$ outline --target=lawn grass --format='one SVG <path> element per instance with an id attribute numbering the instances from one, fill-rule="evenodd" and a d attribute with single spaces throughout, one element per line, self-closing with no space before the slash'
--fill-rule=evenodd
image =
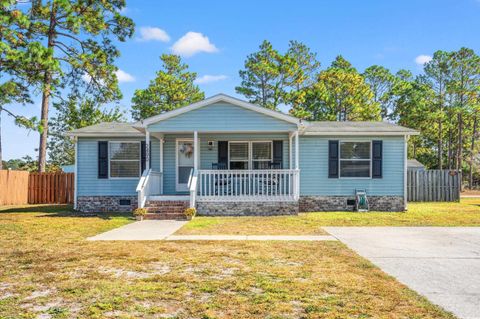
<path id="1" fill-rule="evenodd" d="M 163 241 L 127 242 L 88 242 L 85 238 L 132 221 L 127 215 L 109 214 L 98 217 L 77 217 L 65 207 L 55 207 L 51 212 L 46 208 L 24 207 L 17 212 L 14 207 L 0 213 L 0 318 L 405 318 L 454 318 L 402 285 L 338 242 L 167 242 Z"/>
<path id="2" fill-rule="evenodd" d="M 366 213 L 348 212 L 329 212 L 303 213 L 296 216 L 254 217 L 197 217 L 179 230 L 176 234 L 264 234 L 273 235 L 277 234 L 294 235 L 313 235 L 326 234 L 321 226 L 480 226 L 480 198 L 464 198 L 458 203 L 409 203 L 407 212 L 394 213 L 390 212 L 370 212 Z"/>

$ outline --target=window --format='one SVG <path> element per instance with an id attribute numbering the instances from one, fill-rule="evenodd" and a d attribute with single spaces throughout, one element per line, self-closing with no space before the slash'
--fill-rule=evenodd
<path id="1" fill-rule="evenodd" d="M 110 151 L 109 149 L 110 158 L 109 165 L 111 178 L 134 178 L 140 176 L 140 142 L 110 142 L 109 145 Z"/>
<path id="2" fill-rule="evenodd" d="M 355 178 L 367 178 L 371 177 L 371 142 L 340 142 L 340 177 Z"/>
<path id="3" fill-rule="evenodd" d="M 252 142 L 252 164 L 254 169 L 267 169 L 269 168 L 269 164 L 272 160 L 272 142 Z"/>
<path id="4" fill-rule="evenodd" d="M 235 142 L 231 141 L 229 144 L 229 169 L 247 169 L 251 168 L 256 169 L 269 169 L 269 164 L 272 160 L 272 141 L 252 142 Z"/>
<path id="5" fill-rule="evenodd" d="M 248 163 L 249 163 L 249 142 L 229 142 L 229 169 L 248 169 L 249 167 Z"/>

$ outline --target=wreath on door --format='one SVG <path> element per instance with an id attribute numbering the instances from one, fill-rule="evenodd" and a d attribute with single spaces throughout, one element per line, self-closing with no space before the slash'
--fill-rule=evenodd
<path id="1" fill-rule="evenodd" d="M 186 156 L 188 158 L 190 158 L 193 154 L 193 146 L 190 144 L 182 144 L 180 148 L 180 152 Z"/>

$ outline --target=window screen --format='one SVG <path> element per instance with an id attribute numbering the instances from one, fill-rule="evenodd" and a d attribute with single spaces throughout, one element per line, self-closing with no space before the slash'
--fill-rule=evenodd
<path id="1" fill-rule="evenodd" d="M 140 142 L 110 142 L 110 177 L 116 178 L 129 177 L 140 177 Z"/>
<path id="2" fill-rule="evenodd" d="M 340 142 L 340 177 L 371 177 L 371 142 Z"/>

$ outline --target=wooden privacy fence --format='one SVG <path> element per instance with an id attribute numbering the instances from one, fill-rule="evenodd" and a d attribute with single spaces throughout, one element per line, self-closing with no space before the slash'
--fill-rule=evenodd
<path id="1" fill-rule="evenodd" d="M 29 172 L 23 171 L 0 170 L 0 206 L 5 205 L 20 205 L 28 203 L 28 194 Z"/>
<path id="2" fill-rule="evenodd" d="M 28 187 L 28 203 L 33 204 L 71 204 L 74 200 L 74 173 L 54 172 L 56 173 L 30 173 Z"/>
<path id="3" fill-rule="evenodd" d="M 461 175 L 455 171 L 447 170 L 434 170 L 416 171 L 412 170 L 407 172 L 407 197 L 408 201 L 459 201 L 460 197 L 460 189 Z"/>

